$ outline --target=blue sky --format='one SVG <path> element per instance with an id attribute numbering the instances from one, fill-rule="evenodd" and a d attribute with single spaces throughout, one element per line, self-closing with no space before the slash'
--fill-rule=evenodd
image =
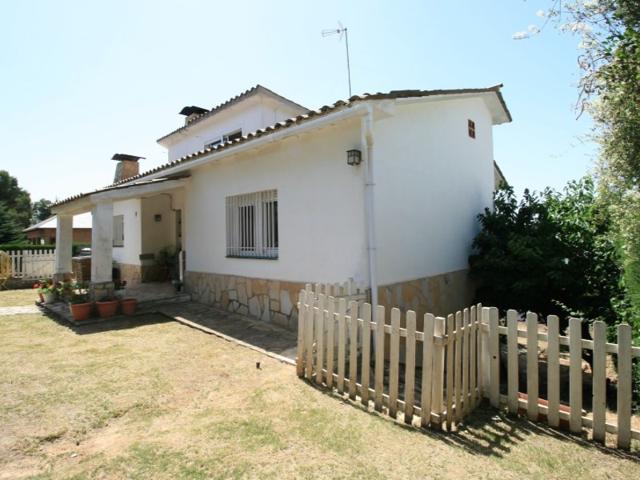
<path id="1" fill-rule="evenodd" d="M 347 97 L 344 45 L 335 38 L 321 38 L 320 31 L 342 22 L 349 28 L 353 93 L 406 89 L 481 87 L 504 83 L 503 92 L 514 122 L 494 128 L 495 157 L 515 189 L 561 187 L 569 180 L 580 177 L 592 166 L 596 146 L 583 140 L 591 125 L 588 118 L 575 119 L 578 40 L 549 28 L 535 38 L 515 42 L 511 36 L 531 24 L 541 24 L 535 11 L 548 8 L 552 0 L 349 1 L 235 1 L 122 1 L 86 2 L 26 0 L 0 3 L 0 168 L 8 170 L 35 199 L 43 197 L 53 200 L 110 184 L 116 164 L 109 160 L 115 151 L 148 157 L 141 162 L 143 171 L 166 162 L 166 151 L 154 141 L 178 126 L 183 119 L 177 114 L 184 105 L 213 106 L 258 83 L 308 107 L 317 107 Z"/>

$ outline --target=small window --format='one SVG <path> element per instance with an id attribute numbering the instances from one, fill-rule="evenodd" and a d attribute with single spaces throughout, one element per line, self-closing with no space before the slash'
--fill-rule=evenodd
<path id="1" fill-rule="evenodd" d="M 226 217 L 227 257 L 241 257 L 277 259 L 279 246 L 278 231 L 278 203 L 276 190 L 226 197 Z"/>
<path id="2" fill-rule="evenodd" d="M 475 139 L 476 137 L 475 123 L 474 121 L 469 119 L 468 122 L 468 133 L 469 137 Z"/>
<path id="3" fill-rule="evenodd" d="M 124 215 L 117 215 L 113 217 L 113 247 L 124 247 Z"/>
<path id="4" fill-rule="evenodd" d="M 204 148 L 214 148 L 224 142 L 233 141 L 242 137 L 242 131 L 241 129 L 228 133 L 218 138 L 212 140 L 204 144 Z"/>

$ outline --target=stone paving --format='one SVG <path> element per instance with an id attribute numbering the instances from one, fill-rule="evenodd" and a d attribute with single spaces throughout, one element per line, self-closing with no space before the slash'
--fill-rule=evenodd
<path id="1" fill-rule="evenodd" d="M 38 307 L 34 305 L 27 305 L 24 306 L 0 307 L 0 316 L 4 316 L 20 314 L 25 314 L 40 313 Z"/>
<path id="2" fill-rule="evenodd" d="M 172 318 L 179 317 L 259 348 L 279 355 L 294 360 L 296 356 L 297 334 L 294 332 L 275 325 L 253 320 L 247 317 L 237 314 L 194 302 L 156 305 L 155 311 Z"/>

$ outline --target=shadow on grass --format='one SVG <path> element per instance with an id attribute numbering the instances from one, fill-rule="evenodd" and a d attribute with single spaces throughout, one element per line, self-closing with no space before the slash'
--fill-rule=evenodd
<path id="1" fill-rule="evenodd" d="M 390 421 L 397 427 L 414 433 L 418 433 L 443 442 L 452 447 L 462 449 L 471 454 L 494 457 L 502 457 L 509 453 L 514 446 L 528 441 L 528 437 L 534 436 L 541 436 L 571 443 L 578 447 L 592 449 L 622 459 L 630 460 L 640 465 L 640 451 L 630 452 L 605 446 L 587 439 L 584 433 L 582 437 L 551 428 L 544 424 L 532 422 L 525 418 L 509 415 L 504 412 L 493 409 L 486 401 L 482 403 L 459 425 L 455 431 L 449 432 L 435 428 L 424 429 L 398 421 L 394 422 L 386 413 L 386 409 L 381 413 L 349 399 L 347 395 L 343 395 L 325 388 L 321 388 L 312 382 L 303 380 L 310 386 L 328 396 L 363 411 L 376 416 L 385 421 Z"/>
<path id="2" fill-rule="evenodd" d="M 43 314 L 50 319 L 78 335 L 86 335 L 102 333 L 110 331 L 126 330 L 144 326 L 172 322 L 174 320 L 156 313 L 143 314 L 132 316 L 118 316 L 108 320 L 104 320 L 93 323 L 81 324 L 73 324 L 50 312 L 44 311 Z"/>

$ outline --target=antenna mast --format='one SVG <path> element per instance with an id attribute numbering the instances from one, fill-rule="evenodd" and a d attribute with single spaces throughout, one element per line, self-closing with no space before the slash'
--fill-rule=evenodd
<path id="1" fill-rule="evenodd" d="M 322 36 L 325 37 L 335 35 L 339 35 L 339 42 L 344 35 L 345 41 L 346 53 L 347 67 L 348 79 L 349 99 L 352 95 L 350 65 L 349 49 L 348 40 L 348 31 L 347 27 L 344 27 L 341 22 L 338 22 L 338 29 L 326 29 L 321 32 Z"/>

